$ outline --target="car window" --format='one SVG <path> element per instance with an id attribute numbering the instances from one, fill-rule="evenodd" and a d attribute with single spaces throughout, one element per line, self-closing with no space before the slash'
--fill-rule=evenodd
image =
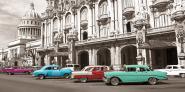
<path id="1" fill-rule="evenodd" d="M 66 65 L 66 67 L 73 67 L 73 65 Z"/>
<path id="2" fill-rule="evenodd" d="M 85 71 L 92 71 L 93 67 L 88 67 L 90 68 L 86 68 Z"/>
<path id="3" fill-rule="evenodd" d="M 103 66 L 102 68 L 100 67 L 96 67 L 92 70 L 95 71 L 99 71 L 103 70 Z"/>
<path id="4" fill-rule="evenodd" d="M 58 70 L 60 68 L 58 67 L 53 67 L 54 70 Z"/>
<path id="5" fill-rule="evenodd" d="M 185 69 L 185 67 L 183 66 L 181 66 L 181 69 Z"/>
<path id="6" fill-rule="evenodd" d="M 44 70 L 52 70 L 54 68 L 50 67 L 48 67 Z"/>
<path id="7" fill-rule="evenodd" d="M 172 69 L 172 66 L 167 66 L 166 69 Z"/>
<path id="8" fill-rule="evenodd" d="M 130 72 L 135 72 L 136 70 L 136 68 L 132 67 L 127 68 L 127 71 Z"/>
<path id="9" fill-rule="evenodd" d="M 177 66 L 173 66 L 173 69 L 178 69 L 178 67 Z"/>
<path id="10" fill-rule="evenodd" d="M 142 67 L 140 67 L 139 70 L 141 72 L 146 71 L 146 69 Z"/>

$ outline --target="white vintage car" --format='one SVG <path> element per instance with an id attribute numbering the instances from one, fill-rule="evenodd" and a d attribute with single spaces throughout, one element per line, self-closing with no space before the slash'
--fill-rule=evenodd
<path id="1" fill-rule="evenodd" d="M 179 76 L 183 78 L 185 78 L 185 66 L 179 65 L 167 65 L 165 69 L 156 69 L 154 70 L 165 72 L 167 72 L 167 75 L 172 76 Z"/>

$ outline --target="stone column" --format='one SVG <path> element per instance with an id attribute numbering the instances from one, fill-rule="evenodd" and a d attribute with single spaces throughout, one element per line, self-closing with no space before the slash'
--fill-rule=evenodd
<path id="1" fill-rule="evenodd" d="M 174 20 L 176 25 L 175 26 L 176 40 L 177 49 L 178 59 L 178 64 L 181 65 L 185 65 L 185 54 L 184 49 L 185 51 L 184 47 L 185 47 L 184 41 L 185 43 L 185 12 L 182 6 L 180 4 L 180 7 L 177 7 L 177 11 L 176 9 L 174 13 L 173 11 L 172 18 L 170 19 Z"/>
<path id="2" fill-rule="evenodd" d="M 116 55 L 115 51 L 115 47 L 113 46 L 111 46 L 111 65 L 114 65 L 115 63 L 115 53 Z"/>
<path id="3" fill-rule="evenodd" d="M 90 49 L 88 50 L 89 56 L 89 65 L 93 65 L 93 64 L 92 61 L 93 63 L 92 58 L 92 49 Z"/>
<path id="4" fill-rule="evenodd" d="M 134 27 L 137 29 L 136 37 L 137 51 L 137 55 L 136 59 L 137 57 L 137 62 L 139 65 L 143 65 L 146 64 L 147 54 L 146 49 L 142 48 L 142 44 L 146 43 L 146 29 L 147 21 L 146 23 L 147 20 L 141 17 L 139 18 L 135 21 Z"/>

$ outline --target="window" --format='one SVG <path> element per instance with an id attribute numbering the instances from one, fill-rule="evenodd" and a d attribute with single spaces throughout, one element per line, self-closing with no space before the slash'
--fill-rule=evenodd
<path id="1" fill-rule="evenodd" d="M 93 67 L 88 67 L 90 68 L 85 69 L 85 71 L 92 71 Z"/>
<path id="2" fill-rule="evenodd" d="M 185 69 L 185 67 L 183 66 L 179 66 L 182 68 L 180 69 Z"/>
<path id="3" fill-rule="evenodd" d="M 167 66 L 166 69 L 172 69 L 172 66 Z"/>
<path id="4" fill-rule="evenodd" d="M 173 66 L 173 69 L 178 69 L 178 67 L 177 66 Z"/>
<path id="5" fill-rule="evenodd" d="M 87 40 L 88 38 L 88 34 L 89 33 L 85 32 L 83 34 L 83 40 Z"/>
<path id="6" fill-rule="evenodd" d="M 142 67 L 141 68 L 140 66 L 139 71 L 142 71 L 140 72 L 146 71 L 146 69 Z"/>
<path id="7" fill-rule="evenodd" d="M 52 67 L 48 67 L 44 70 L 52 70 Z"/>
<path id="8" fill-rule="evenodd" d="M 127 71 L 130 72 L 135 72 L 136 70 L 136 68 L 132 67 L 127 68 Z"/>
<path id="9" fill-rule="evenodd" d="M 126 25 L 127 29 L 127 32 L 131 32 L 131 23 L 129 21 Z"/>
<path id="10" fill-rule="evenodd" d="M 95 71 L 101 71 L 102 70 L 101 67 L 96 67 L 92 70 Z"/>

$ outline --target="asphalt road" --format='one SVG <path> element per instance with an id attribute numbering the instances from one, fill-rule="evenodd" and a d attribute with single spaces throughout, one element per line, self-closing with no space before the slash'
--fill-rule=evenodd
<path id="1" fill-rule="evenodd" d="M 106 85 L 102 82 L 97 82 L 79 83 L 75 83 L 71 80 L 67 79 L 51 79 L 37 80 L 30 75 L 12 75 L 0 74 L 0 92 L 185 92 L 185 78 L 176 78 L 170 77 L 169 80 L 162 81 L 157 85 L 139 84 L 124 84 L 117 86 L 108 86 Z"/>

